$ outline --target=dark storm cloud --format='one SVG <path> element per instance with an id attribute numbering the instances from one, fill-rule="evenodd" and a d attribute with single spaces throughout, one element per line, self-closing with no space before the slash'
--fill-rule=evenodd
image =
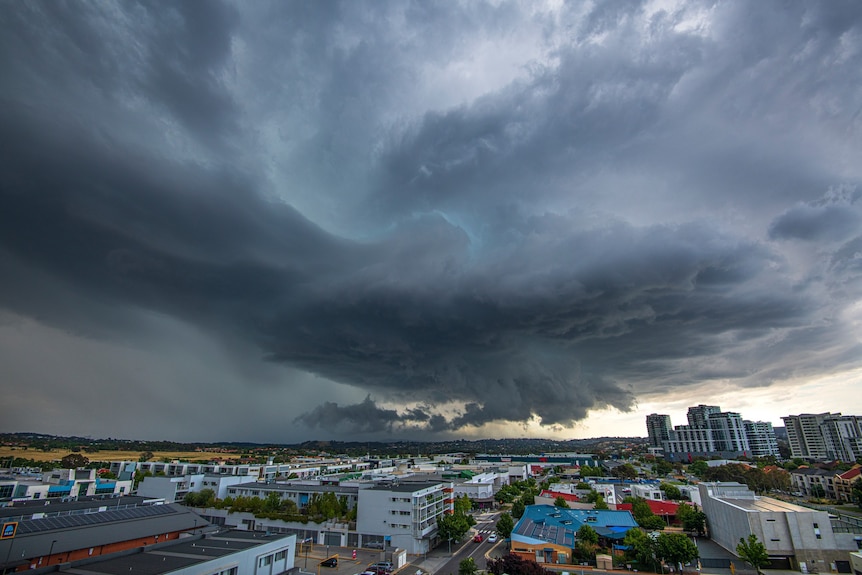
<path id="1" fill-rule="evenodd" d="M 769 229 L 770 237 L 778 239 L 825 240 L 840 240 L 856 234 L 862 229 L 862 193 L 855 190 L 849 190 L 837 195 L 832 195 L 815 203 L 800 204 L 788 210 L 773 222 Z"/>
<path id="2" fill-rule="evenodd" d="M 286 3 L 247 6 L 209 3 L 13 4 L 0 14 L 0 135 L 0 307 L 86 338 L 117 341 L 154 338 L 141 314 L 156 313 L 199 328 L 243 354 L 342 384 L 339 394 L 300 377 L 272 384 L 290 388 L 289 421 L 342 434 L 455 433 L 501 422 L 566 429 L 602 406 L 632 410 L 640 398 L 717 380 L 748 388 L 859 366 L 852 311 L 860 283 L 859 102 L 860 13 L 856 4 L 802 5 L 698 3 L 652 13 L 647 5 L 608 3 L 544 11 L 516 4 Z M 525 53 L 519 66 L 495 55 L 512 43 Z"/>

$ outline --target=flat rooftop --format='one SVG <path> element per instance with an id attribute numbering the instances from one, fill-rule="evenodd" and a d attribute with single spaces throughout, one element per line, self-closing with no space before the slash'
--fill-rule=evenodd
<path id="1" fill-rule="evenodd" d="M 60 572 L 69 575 L 79 575 L 83 573 L 95 575 L 126 575 L 132 573 L 147 575 L 157 575 L 178 570 L 233 554 L 261 544 L 288 537 L 288 535 L 267 535 L 260 533 L 230 530 L 217 533 L 209 537 L 189 539 L 183 539 L 177 542 L 150 547 L 145 551 L 106 559 L 61 570 Z"/>
<path id="2" fill-rule="evenodd" d="M 724 498 L 719 497 L 718 499 L 743 510 L 751 512 L 803 512 L 812 513 L 817 511 L 812 509 L 768 497 L 757 497 L 752 499 Z"/>

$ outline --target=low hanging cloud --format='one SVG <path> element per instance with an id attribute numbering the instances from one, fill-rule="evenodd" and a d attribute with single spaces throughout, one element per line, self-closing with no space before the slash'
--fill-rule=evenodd
<path id="1" fill-rule="evenodd" d="M 855 313 L 862 284 L 858 93 L 862 14 L 854 1 L 800 6 L 696 2 L 656 9 L 651 3 L 548 6 L 474 3 L 444 7 L 393 2 L 241 5 L 217 2 L 176 6 L 147 3 L 62 5 L 16 4 L 0 20 L 0 143 L 0 309 L 79 339 L 157 351 L 178 341 L 156 378 L 118 360 L 100 380 L 105 390 L 134 371 L 154 398 L 170 397 L 175 386 L 199 387 L 161 374 L 186 372 L 186 363 L 223 348 L 221 360 L 199 362 L 195 377 L 237 387 L 235 399 L 249 413 L 261 395 L 283 406 L 293 439 L 324 431 L 343 437 L 477 433 L 496 424 L 570 430 L 596 409 L 634 410 L 640 402 L 711 384 L 743 390 L 859 368 L 861 352 Z M 70 370 L 86 381 L 87 366 L 102 360 L 95 351 L 48 372 L 10 353 L 9 387 L 23 391 L 36 379 L 58 390 Z M 252 423 L 254 439 L 285 433 L 276 418 Z M 84 397 L 57 426 L 69 425 L 89 408 Z M 200 400 L 215 409 L 219 393 L 199 393 Z M 14 340 L 36 354 L 40 344 Z M 126 402 L 117 383 L 116 408 Z"/>

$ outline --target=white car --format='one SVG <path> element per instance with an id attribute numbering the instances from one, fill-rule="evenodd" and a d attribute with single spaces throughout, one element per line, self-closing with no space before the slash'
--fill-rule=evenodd
<path id="1" fill-rule="evenodd" d="M 490 543 L 496 543 L 498 539 L 498 537 L 496 533 L 493 533 L 488 536 L 487 541 Z"/>

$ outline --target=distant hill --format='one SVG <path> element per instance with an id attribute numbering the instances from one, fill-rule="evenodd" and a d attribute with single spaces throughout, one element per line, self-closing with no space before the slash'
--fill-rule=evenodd
<path id="1" fill-rule="evenodd" d="M 400 440 L 369 442 L 353 442 L 322 440 L 308 441 L 296 444 L 266 444 L 247 442 L 187 443 L 180 442 L 112 439 L 97 439 L 71 436 L 67 437 L 28 432 L 0 434 L 0 443 L 7 445 L 25 445 L 32 449 L 64 449 L 88 451 L 117 450 L 162 451 L 168 450 L 183 451 L 205 450 L 220 447 L 228 447 L 262 455 L 266 453 L 279 452 L 287 454 L 301 454 L 325 452 L 330 454 L 402 456 L 438 454 L 442 453 L 489 454 L 523 454 L 551 452 L 578 452 L 615 451 L 621 448 L 638 446 L 647 442 L 643 437 L 606 437 L 586 439 L 559 440 L 523 438 L 433 441 L 423 442 Z"/>

